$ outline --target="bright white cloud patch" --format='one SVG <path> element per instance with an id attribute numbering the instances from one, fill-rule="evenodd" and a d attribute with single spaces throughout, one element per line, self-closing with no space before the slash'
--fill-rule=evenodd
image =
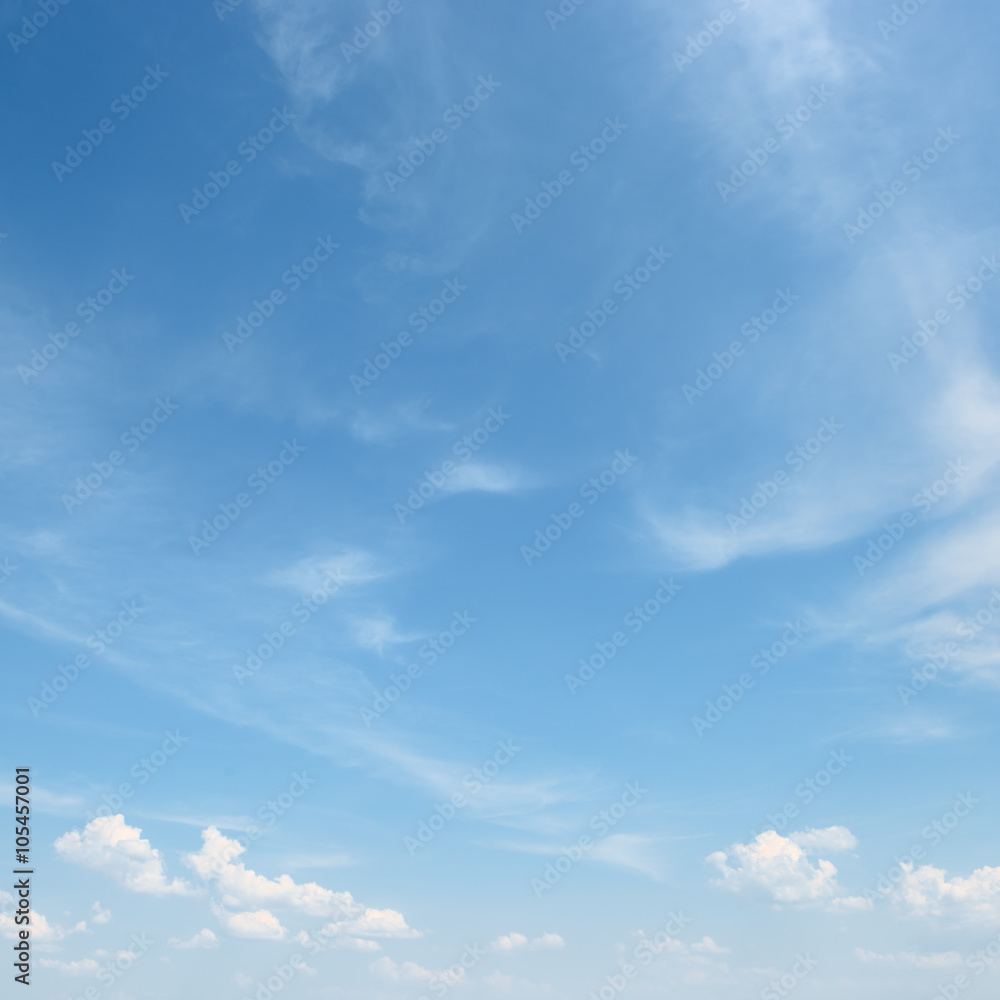
<path id="1" fill-rule="evenodd" d="M 141 829 L 128 826 L 121 814 L 98 818 L 87 824 L 83 831 L 72 831 L 58 838 L 55 843 L 56 852 L 65 860 L 105 874 L 132 891 L 152 895 L 191 895 L 194 890 L 176 877 L 168 882 L 164 869 L 164 863 L 160 853 L 143 838 Z"/>
<path id="2" fill-rule="evenodd" d="M 237 860 L 247 849 L 237 841 L 226 837 L 214 826 L 202 832 L 203 847 L 199 852 L 185 855 L 185 863 L 206 883 L 214 886 L 220 895 L 222 905 L 215 907 L 216 913 L 225 928 L 235 936 L 278 940 L 285 936 L 286 930 L 271 909 L 286 909 L 305 915 L 322 917 L 339 914 L 342 919 L 326 925 L 320 933 L 326 937 L 363 938 L 419 938 L 419 932 L 408 926 L 402 914 L 395 910 L 369 908 L 358 903 L 349 892 L 336 892 L 314 883 L 298 883 L 287 874 L 270 879 L 253 871 Z"/>
<path id="3" fill-rule="evenodd" d="M 566 945 L 563 939 L 559 934 L 551 933 L 545 933 L 531 940 L 525 935 L 515 932 L 500 936 L 490 944 L 490 948 L 496 952 L 510 952 L 525 949 L 536 950 L 556 950 L 561 949 Z"/>
<path id="4" fill-rule="evenodd" d="M 218 947 L 218 939 L 212 930 L 205 928 L 198 932 L 186 941 L 175 938 L 170 939 L 169 944 L 171 947 L 183 950 L 212 949 Z"/>
<path id="5" fill-rule="evenodd" d="M 967 878 L 959 877 L 948 879 L 944 870 L 928 865 L 915 868 L 911 862 L 901 865 L 903 877 L 892 892 L 894 900 L 915 915 L 942 917 L 962 922 L 1000 923 L 1000 867 L 983 867 L 976 870 Z"/>
<path id="6" fill-rule="evenodd" d="M 837 869 L 830 861 L 818 858 L 814 865 L 807 856 L 810 851 L 821 850 L 832 852 L 847 850 L 857 845 L 857 841 L 845 827 L 832 827 L 824 830 L 809 830 L 784 837 L 773 831 L 765 831 L 748 844 L 735 844 L 726 852 L 715 852 L 706 859 L 721 872 L 722 877 L 712 883 L 733 892 L 756 894 L 780 904 L 823 904 L 838 910 L 849 909 L 858 901 L 846 896 L 837 879 Z"/>
<path id="7" fill-rule="evenodd" d="M 213 910 L 224 928 L 234 937 L 243 939 L 276 941 L 284 939 L 286 931 L 276 916 L 266 909 L 231 913 L 221 907 L 213 905 Z"/>

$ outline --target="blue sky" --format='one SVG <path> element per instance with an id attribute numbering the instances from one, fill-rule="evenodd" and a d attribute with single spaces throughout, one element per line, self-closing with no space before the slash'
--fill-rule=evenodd
<path id="1" fill-rule="evenodd" d="M 999 229 L 995 215 L 995 9 L 987 4 L 734 0 L 728 5 L 625 2 L 458 4 L 441 0 L 180 2 L 167 5 L 3 2 L 6 149 L 0 223 L 3 512 L 0 516 L 0 627 L 4 630 L 3 783 L 11 809 L 14 767 L 32 767 L 33 984 L 37 997 L 480 998 L 912 998 L 995 992 L 1000 951 L 996 706 L 1000 681 L 1000 535 L 997 530 Z M 0 893 L 0 934 L 14 936 L 14 898 Z"/>

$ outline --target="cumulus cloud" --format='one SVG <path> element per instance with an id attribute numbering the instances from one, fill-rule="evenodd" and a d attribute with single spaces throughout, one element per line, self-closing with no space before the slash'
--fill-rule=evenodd
<path id="1" fill-rule="evenodd" d="M 266 909 L 233 913 L 228 912 L 224 907 L 213 905 L 213 911 L 222 925 L 233 937 L 254 940 L 283 940 L 287 932 L 276 916 Z"/>
<path id="2" fill-rule="evenodd" d="M 967 878 L 958 877 L 948 880 L 946 870 L 927 865 L 917 868 L 911 863 L 903 863 L 903 876 L 892 892 L 893 900 L 914 915 L 943 917 L 961 922 L 1000 924 L 1000 867 L 983 867 L 976 870 Z"/>
<path id="3" fill-rule="evenodd" d="M 195 891 L 184 882 L 176 878 L 168 882 L 164 870 L 164 862 L 158 850 L 152 848 L 148 840 L 143 839 L 141 829 L 128 826 L 121 814 L 93 819 L 82 831 L 72 831 L 58 838 L 55 843 L 56 852 L 65 860 L 108 875 L 124 887 L 136 892 L 158 896 L 173 895 L 191 895 Z"/>
<path id="4" fill-rule="evenodd" d="M 858 839 L 844 826 L 834 826 L 823 829 L 811 829 L 804 831 L 790 833 L 789 838 L 808 852 L 815 851 L 826 851 L 832 853 L 837 853 L 855 849 L 858 845 Z"/>
<path id="5" fill-rule="evenodd" d="M 524 935 L 514 932 L 510 934 L 501 936 L 491 943 L 491 948 L 496 951 L 511 951 L 526 947 L 528 943 L 528 938 Z"/>
<path id="6" fill-rule="evenodd" d="M 68 930 L 57 924 L 50 924 L 44 915 L 33 910 L 29 910 L 32 945 L 42 950 L 54 950 L 54 944 L 75 933 L 83 933 L 87 931 L 86 921 L 80 921 Z M 14 913 L 0 913 L 0 935 L 9 939 L 14 940 L 18 938 L 19 925 L 15 923 Z M 0 901 L 7 903 L 14 899 L 4 892 L 0 897 Z"/>
<path id="7" fill-rule="evenodd" d="M 385 938 L 409 938 L 421 936 L 408 926 L 402 914 L 390 909 L 376 909 L 360 905 L 349 892 L 335 892 L 314 882 L 299 884 L 286 874 L 270 879 L 249 869 L 238 859 L 247 849 L 237 841 L 229 838 L 213 826 L 202 832 L 203 847 L 199 852 L 185 855 L 184 861 L 200 878 L 216 887 L 221 897 L 222 906 L 214 908 L 225 928 L 236 936 L 280 940 L 286 931 L 270 910 L 274 908 L 291 910 L 311 916 L 325 917 L 337 914 L 342 918 L 326 925 L 320 933 L 326 937 Z"/>
<path id="8" fill-rule="evenodd" d="M 260 905 L 292 908 L 312 916 L 328 916 L 351 901 L 349 894 L 334 892 L 315 883 L 298 884 L 289 875 L 282 875 L 275 879 L 269 879 L 246 868 L 244 863 L 233 861 L 247 849 L 237 841 L 226 837 L 213 825 L 202 832 L 203 845 L 201 851 L 184 855 L 185 863 L 201 878 L 207 882 L 214 880 L 221 893 L 224 905 L 234 907 Z"/>
<path id="9" fill-rule="evenodd" d="M 112 918 L 111 912 L 103 908 L 98 900 L 92 904 L 93 915 L 92 919 L 94 923 L 102 924 L 110 922 Z"/>
<path id="10" fill-rule="evenodd" d="M 560 934 L 550 933 L 545 933 L 540 936 L 529 941 L 528 937 L 515 931 L 509 934 L 501 936 L 491 943 L 490 948 L 497 952 L 508 952 L 528 948 L 532 950 L 548 950 L 561 949 L 566 945 Z"/>
<path id="11" fill-rule="evenodd" d="M 212 930 L 206 928 L 196 933 L 193 937 L 186 941 L 175 938 L 171 938 L 168 943 L 173 948 L 185 950 L 210 949 L 218 947 L 218 939 Z"/>
<path id="12" fill-rule="evenodd" d="M 847 850 L 857 845 L 856 839 L 845 827 L 833 827 L 823 830 L 807 830 L 784 837 L 773 831 L 765 831 L 748 844 L 735 844 L 727 851 L 715 852 L 706 860 L 720 871 L 722 877 L 712 883 L 733 892 L 754 894 L 768 898 L 779 904 L 819 904 L 838 911 L 865 907 L 865 902 L 845 895 L 837 880 L 837 869 L 830 861 L 818 858 L 814 865 L 807 855 L 816 850 L 833 852 Z"/>

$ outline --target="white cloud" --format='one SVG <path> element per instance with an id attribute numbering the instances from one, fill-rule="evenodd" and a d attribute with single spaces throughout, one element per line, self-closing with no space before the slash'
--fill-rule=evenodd
<path id="1" fill-rule="evenodd" d="M 510 934 L 501 936 L 491 943 L 490 947 L 495 951 L 510 951 L 526 947 L 528 943 L 528 938 L 524 935 L 514 932 Z"/>
<path id="2" fill-rule="evenodd" d="M 242 862 L 234 863 L 234 859 L 245 852 L 246 848 L 237 841 L 226 837 L 213 826 L 202 832 L 203 846 L 199 852 L 185 855 L 185 863 L 204 881 L 215 880 L 225 905 L 234 907 L 257 905 L 287 907 L 315 916 L 329 916 L 343 905 L 352 902 L 349 894 L 343 893 L 338 894 L 315 883 L 298 884 L 287 874 L 272 880 L 247 869 Z"/>
<path id="3" fill-rule="evenodd" d="M 362 648 L 374 650 L 381 655 L 386 645 L 394 645 L 412 641 L 420 637 L 419 635 L 399 633 L 396 629 L 394 620 L 390 617 L 368 617 L 355 620 L 354 625 L 355 641 Z"/>
<path id="4" fill-rule="evenodd" d="M 1000 924 L 1000 867 L 983 867 L 976 870 L 967 878 L 957 876 L 949 881 L 944 870 L 927 865 L 916 869 L 911 862 L 901 865 L 903 876 L 893 890 L 891 898 L 914 915 L 943 917 L 960 922 Z"/>
<path id="5" fill-rule="evenodd" d="M 402 939 L 419 937 L 421 933 L 408 926 L 402 914 L 391 909 L 379 910 L 364 907 L 362 912 L 357 918 L 339 922 L 329 926 L 336 928 L 336 932 L 362 937 L 373 937 Z"/>
<path id="6" fill-rule="evenodd" d="M 94 923 L 101 924 L 110 922 L 112 918 L 111 912 L 103 908 L 98 900 L 92 904 L 93 915 L 92 919 Z"/>
<path id="7" fill-rule="evenodd" d="M 844 826 L 834 826 L 823 829 L 809 829 L 804 831 L 791 833 L 789 838 L 808 852 L 823 851 L 834 853 L 839 853 L 854 849 L 858 846 L 858 839 Z"/>
<path id="8" fill-rule="evenodd" d="M 373 974 L 380 978 L 395 982 L 407 981 L 420 982 L 428 982 L 433 981 L 451 987 L 464 982 L 466 978 L 466 970 L 461 966 L 449 970 L 437 971 L 426 969 L 411 961 L 405 961 L 400 965 L 386 955 L 370 964 L 370 968 Z"/>
<path id="9" fill-rule="evenodd" d="M 341 41 L 349 40 L 353 32 L 352 25 L 343 18 L 334 17 L 337 9 L 333 4 L 318 0 L 258 0 L 257 6 L 262 22 L 264 47 L 288 82 L 289 88 L 298 99 L 307 102 L 315 100 L 329 100 L 354 73 L 354 69 L 344 58 L 338 47 Z"/>
<path id="10" fill-rule="evenodd" d="M 186 941 L 175 938 L 171 938 L 168 943 L 173 948 L 185 950 L 210 949 L 218 948 L 218 939 L 212 930 L 205 928 L 193 935 L 193 937 Z"/>
<path id="11" fill-rule="evenodd" d="M 923 969 L 945 969 L 963 965 L 963 956 L 957 952 L 934 953 L 923 955 L 910 952 L 903 952 L 891 954 L 880 954 L 855 947 L 855 956 L 865 964 L 876 964 Z"/>
<path id="12" fill-rule="evenodd" d="M 56 959 L 41 958 L 38 963 L 43 967 L 56 969 L 68 975 L 79 976 L 92 976 L 99 971 L 101 965 L 95 960 L 90 958 L 68 962 Z"/>
<path id="13" fill-rule="evenodd" d="M 270 573 L 267 579 L 273 584 L 290 588 L 306 596 L 322 591 L 328 595 L 335 594 L 340 587 L 376 579 L 379 575 L 371 566 L 371 557 L 358 549 L 325 556 L 313 556 L 302 559 L 290 566 Z"/>
<path id="14" fill-rule="evenodd" d="M 401 913 L 390 909 L 376 909 L 360 905 L 349 892 L 335 892 L 314 882 L 299 884 L 286 874 L 270 880 L 235 860 L 247 849 L 237 841 L 226 837 L 214 826 L 202 831 L 203 846 L 199 852 L 185 855 L 185 863 L 203 880 L 215 885 L 221 897 L 222 906 L 215 909 L 224 926 L 236 936 L 280 939 L 286 932 L 272 912 L 271 908 L 288 909 L 312 916 L 342 915 L 342 919 L 322 928 L 325 935 L 361 938 L 419 938 L 420 933 L 409 927 Z M 246 912 L 229 913 L 237 908 Z"/>
<path id="15" fill-rule="evenodd" d="M 352 936 L 340 933 L 335 924 L 329 924 L 320 930 L 315 938 L 305 931 L 300 931 L 294 939 L 303 947 L 311 941 L 323 947 L 338 950 L 353 950 L 375 952 L 381 951 L 381 947 L 376 941 Z M 324 935 L 320 939 L 319 934 Z"/>
<path id="16" fill-rule="evenodd" d="M 698 942 L 692 944 L 690 949 L 693 953 L 704 954 L 725 954 L 730 952 L 730 949 L 720 946 L 710 937 L 706 935 Z"/>
<path id="17" fill-rule="evenodd" d="M 276 916 L 266 909 L 231 913 L 224 908 L 213 904 L 213 910 L 224 928 L 234 937 L 243 939 L 260 940 L 283 940 L 287 932 Z"/>
<path id="18" fill-rule="evenodd" d="M 458 467 L 454 474 L 447 479 L 442 491 L 448 493 L 456 493 L 477 491 L 496 493 L 514 492 L 527 486 L 524 475 L 518 471 L 493 465 L 470 463 Z"/>
<path id="19" fill-rule="evenodd" d="M 660 865 L 651 855 L 651 848 L 655 841 L 651 838 L 630 834 L 613 834 L 598 842 L 589 854 L 590 859 L 631 869 L 656 879 L 660 877 Z"/>
<path id="20" fill-rule="evenodd" d="M 29 914 L 32 945 L 42 950 L 58 950 L 53 947 L 56 942 L 61 941 L 71 934 L 87 932 L 86 921 L 80 921 L 68 930 L 57 924 L 50 924 L 44 915 L 30 909 Z M 21 926 L 16 924 L 14 913 L 0 913 L 0 935 L 12 940 L 17 939 Z M 14 899 L 5 893 L 0 896 L 0 902 L 10 903 Z"/>
<path id="21" fill-rule="evenodd" d="M 554 950 L 563 948 L 565 943 L 562 937 L 555 933 L 545 933 L 540 936 L 529 941 L 528 936 L 515 932 L 501 936 L 491 943 L 490 948 L 497 952 L 508 952 L 527 948 L 531 950 Z"/>
<path id="22" fill-rule="evenodd" d="M 565 941 L 559 934 L 553 933 L 544 933 L 539 937 L 532 940 L 529 946 L 534 950 L 555 950 L 565 948 Z"/>
<path id="23" fill-rule="evenodd" d="M 95 870 L 111 877 L 125 887 L 136 892 L 159 896 L 170 895 L 192 895 L 194 890 L 177 878 L 167 882 L 162 856 L 141 835 L 141 829 L 128 826 L 122 814 L 94 819 L 81 831 L 72 831 L 55 840 L 55 849 L 64 860 Z"/>
<path id="24" fill-rule="evenodd" d="M 864 901 L 845 896 L 837 880 L 837 869 L 830 861 L 819 858 L 814 866 L 807 856 L 808 852 L 818 849 L 840 851 L 856 846 L 857 841 L 845 827 L 832 827 L 825 830 L 810 830 L 784 837 L 773 831 L 764 831 L 749 844 L 735 844 L 726 852 L 715 852 L 707 859 L 723 876 L 712 883 L 733 892 L 757 894 L 780 904 L 820 904 L 837 911 L 847 911 L 866 906 Z"/>

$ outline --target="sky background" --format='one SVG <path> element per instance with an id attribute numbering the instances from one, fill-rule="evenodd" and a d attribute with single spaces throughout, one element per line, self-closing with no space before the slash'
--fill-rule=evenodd
<path id="1" fill-rule="evenodd" d="M 965 975 L 963 995 L 989 997 L 1000 979 L 1000 925 L 996 715 L 1000 688 L 1000 418 L 995 5 L 804 0 L 513 2 L 263 0 L 150 3 L 3 2 L 0 222 L 2 747 L 4 812 L 12 820 L 14 767 L 32 767 L 33 993 L 40 1000 L 281 996 L 373 1000 L 626 997 L 930 999 Z M 14 937 L 13 895 L 0 891 L 0 934 Z M 271 316 L 253 313 L 277 289 Z"/>

